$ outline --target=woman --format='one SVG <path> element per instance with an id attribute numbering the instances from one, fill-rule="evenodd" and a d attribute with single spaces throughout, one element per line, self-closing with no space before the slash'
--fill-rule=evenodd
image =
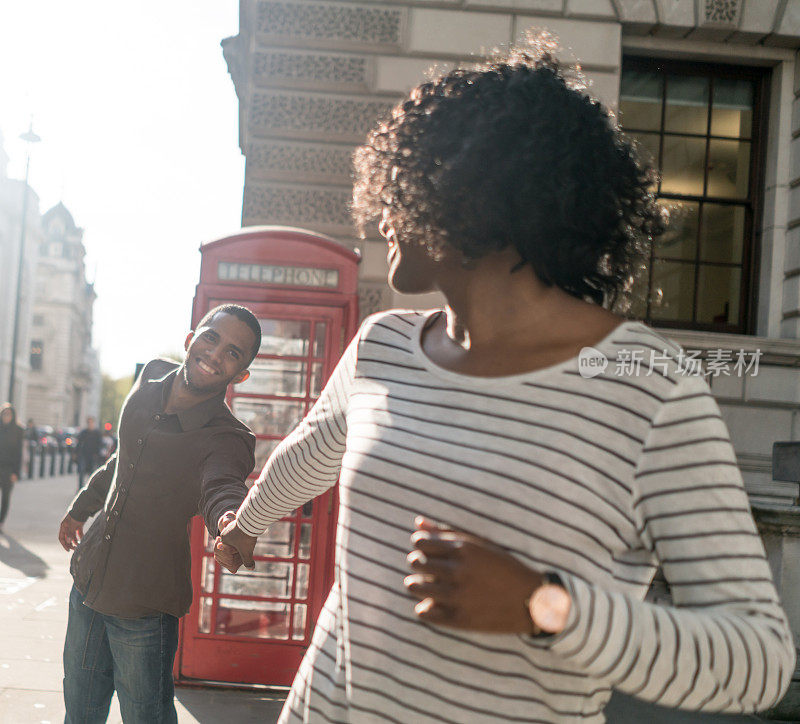
<path id="1" fill-rule="evenodd" d="M 24 436 L 24 429 L 18 424 L 14 407 L 10 403 L 5 403 L 0 410 L 0 533 L 9 509 L 12 486 L 19 480 L 22 460 L 22 451 Z"/>
<path id="2" fill-rule="evenodd" d="M 727 432 L 704 380 L 681 373 L 678 348 L 643 324 L 620 318 L 606 309 L 631 279 L 637 241 L 659 232 L 663 223 L 649 190 L 654 174 L 642 165 L 606 110 L 579 90 L 549 53 L 520 50 L 483 68 L 455 70 L 415 89 L 372 133 L 356 156 L 355 217 L 362 225 L 377 216 L 388 244 L 389 284 L 402 293 L 443 292 L 445 310 L 385 313 L 369 318 L 349 347 L 312 412 L 275 452 L 223 537 L 249 566 L 255 538 L 274 522 L 341 479 L 335 582 L 282 714 L 280 722 L 600 722 L 612 688 L 665 706 L 738 713 L 771 706 L 784 692 L 794 667 L 794 646 L 751 515 Z M 659 564 L 672 585 L 675 607 L 653 605 L 642 600 Z M 635 352 L 647 360 L 651 349 L 664 356 L 664 366 L 627 375 L 623 360 Z M 240 560 L 220 542 L 217 559 L 234 570 Z M 579 363 L 586 357 L 607 362 L 587 372 Z"/>

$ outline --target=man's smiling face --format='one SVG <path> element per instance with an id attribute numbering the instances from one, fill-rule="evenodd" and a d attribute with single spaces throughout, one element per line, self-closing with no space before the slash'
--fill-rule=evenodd
<path id="1" fill-rule="evenodd" d="M 192 392 L 205 394 L 223 392 L 230 383 L 243 382 L 249 375 L 246 369 L 250 362 L 255 342 L 254 334 L 246 324 L 233 315 L 221 311 L 203 326 L 188 335 L 185 343 L 186 357 L 183 367 L 183 376 L 188 387 Z"/>

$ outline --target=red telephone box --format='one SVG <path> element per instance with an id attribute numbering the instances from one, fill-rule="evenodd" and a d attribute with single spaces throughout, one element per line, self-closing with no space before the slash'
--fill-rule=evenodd
<path id="1" fill-rule="evenodd" d="M 262 344 L 248 380 L 229 389 L 227 400 L 235 414 L 257 435 L 255 478 L 272 451 L 312 406 L 357 327 L 357 274 L 360 257 L 328 237 L 288 227 L 250 227 L 237 234 L 202 245 L 201 273 L 191 317 L 194 326 L 211 307 L 228 302 L 244 304 L 259 318 L 262 329 Z M 333 554 L 337 504 L 335 488 L 274 525 L 261 537 L 255 551 L 256 571 L 241 569 L 235 576 L 215 565 L 211 540 L 200 518 L 194 518 L 191 529 L 193 601 L 189 614 L 182 619 L 175 671 L 177 680 L 184 683 L 200 680 L 241 684 L 290 685 L 307 646 L 313 626 L 333 581 Z"/>

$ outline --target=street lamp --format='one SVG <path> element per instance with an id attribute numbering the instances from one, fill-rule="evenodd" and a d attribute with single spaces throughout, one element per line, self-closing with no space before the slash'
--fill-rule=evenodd
<path id="1" fill-rule="evenodd" d="M 17 281 L 14 311 L 14 319 L 10 367 L 8 402 L 14 404 L 14 395 L 18 336 L 19 332 L 20 304 L 24 263 L 24 255 L 27 220 L 28 196 L 28 183 L 32 144 L 39 142 L 41 138 L 33 132 L 31 120 L 28 131 L 19 137 L 27 144 L 27 155 L 23 194 L 22 210 L 17 277 Z"/>

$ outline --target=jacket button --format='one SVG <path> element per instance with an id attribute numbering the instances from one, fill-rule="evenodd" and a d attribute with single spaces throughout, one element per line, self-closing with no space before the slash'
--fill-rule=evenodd
<path id="1" fill-rule="evenodd" d="M 110 541 L 111 540 L 111 536 L 110 534 L 106 534 L 104 537 L 106 541 Z"/>
<path id="2" fill-rule="evenodd" d="M 134 464 L 132 463 L 129 464 L 129 469 L 132 470 L 134 469 Z"/>
<path id="3" fill-rule="evenodd" d="M 137 444 L 141 446 L 142 444 L 143 446 L 143 438 L 142 440 L 141 438 L 137 440 Z"/>
<path id="4" fill-rule="evenodd" d="M 116 510 L 113 511 L 113 516 L 117 517 L 119 516 L 119 512 Z"/>

